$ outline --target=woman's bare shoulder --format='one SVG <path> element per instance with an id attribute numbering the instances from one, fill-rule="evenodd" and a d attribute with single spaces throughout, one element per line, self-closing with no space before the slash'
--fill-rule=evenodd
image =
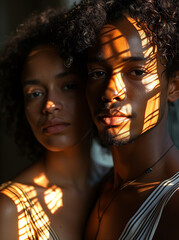
<path id="1" fill-rule="evenodd" d="M 18 240 L 18 217 L 17 208 L 15 202 L 8 196 L 1 191 L 0 194 L 0 226 L 1 240 Z"/>

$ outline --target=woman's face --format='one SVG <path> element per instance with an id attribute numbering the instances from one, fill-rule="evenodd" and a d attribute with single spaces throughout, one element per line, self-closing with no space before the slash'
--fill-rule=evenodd
<path id="1" fill-rule="evenodd" d="M 59 57 L 56 48 L 49 46 L 39 46 L 31 51 L 28 56 L 24 65 L 22 75 L 22 81 L 25 103 L 25 113 L 28 121 L 37 140 L 46 148 L 51 151 L 61 151 L 72 147 L 82 142 L 85 137 L 87 136 L 90 131 L 92 124 L 91 118 L 85 96 L 85 80 L 78 64 L 73 63 L 71 67 L 67 68 L 63 59 Z"/>

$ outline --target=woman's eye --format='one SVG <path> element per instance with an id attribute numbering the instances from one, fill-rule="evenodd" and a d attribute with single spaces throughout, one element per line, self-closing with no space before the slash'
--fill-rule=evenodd
<path id="1" fill-rule="evenodd" d="M 25 94 L 26 98 L 31 99 L 38 98 L 36 97 L 40 97 L 44 94 L 40 91 L 36 91 L 32 92 L 29 92 L 28 94 L 28 92 Z"/>
<path id="2" fill-rule="evenodd" d="M 94 79 L 101 79 L 105 78 L 107 74 L 106 73 L 105 71 L 99 71 L 101 70 L 97 71 L 93 71 L 88 73 L 88 77 Z"/>
<path id="3" fill-rule="evenodd" d="M 69 84 L 65 84 L 63 87 L 63 90 L 72 90 L 77 88 L 78 84 L 76 83 L 67 83 Z"/>

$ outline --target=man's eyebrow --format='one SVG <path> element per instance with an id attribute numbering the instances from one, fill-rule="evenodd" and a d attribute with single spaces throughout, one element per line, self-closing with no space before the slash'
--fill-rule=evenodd
<path id="1" fill-rule="evenodd" d="M 141 61 L 145 61 L 148 59 L 143 57 L 144 56 L 132 56 L 130 57 L 123 57 L 125 58 L 121 57 L 120 60 L 122 62 L 134 62 Z M 99 62 L 103 62 L 113 59 L 113 56 L 107 59 L 103 59 L 101 56 L 97 56 L 95 57 L 89 57 L 87 61 L 89 63 Z"/>
<path id="2" fill-rule="evenodd" d="M 130 62 L 145 61 L 148 60 L 142 56 L 130 56 L 132 57 L 122 58 L 121 57 L 121 61 L 125 62 L 129 61 Z"/>

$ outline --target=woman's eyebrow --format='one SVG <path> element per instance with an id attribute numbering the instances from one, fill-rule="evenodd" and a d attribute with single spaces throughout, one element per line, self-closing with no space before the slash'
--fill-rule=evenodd
<path id="1" fill-rule="evenodd" d="M 24 87 L 28 85 L 36 85 L 40 84 L 40 81 L 37 79 L 32 79 L 30 80 L 26 80 L 22 82 L 22 86 Z"/>
<path id="2" fill-rule="evenodd" d="M 23 81 L 23 84 L 22 82 L 23 87 L 29 85 L 37 85 L 41 83 L 40 80 L 36 79 L 32 79 L 28 80 Z M 65 71 L 61 73 L 57 73 L 55 77 L 56 78 L 64 77 L 72 73 L 69 71 Z"/>
<path id="3" fill-rule="evenodd" d="M 56 75 L 55 77 L 57 78 L 64 77 L 72 73 L 69 71 L 71 70 L 67 71 L 69 70 L 62 72 L 61 72 L 57 74 Z"/>

